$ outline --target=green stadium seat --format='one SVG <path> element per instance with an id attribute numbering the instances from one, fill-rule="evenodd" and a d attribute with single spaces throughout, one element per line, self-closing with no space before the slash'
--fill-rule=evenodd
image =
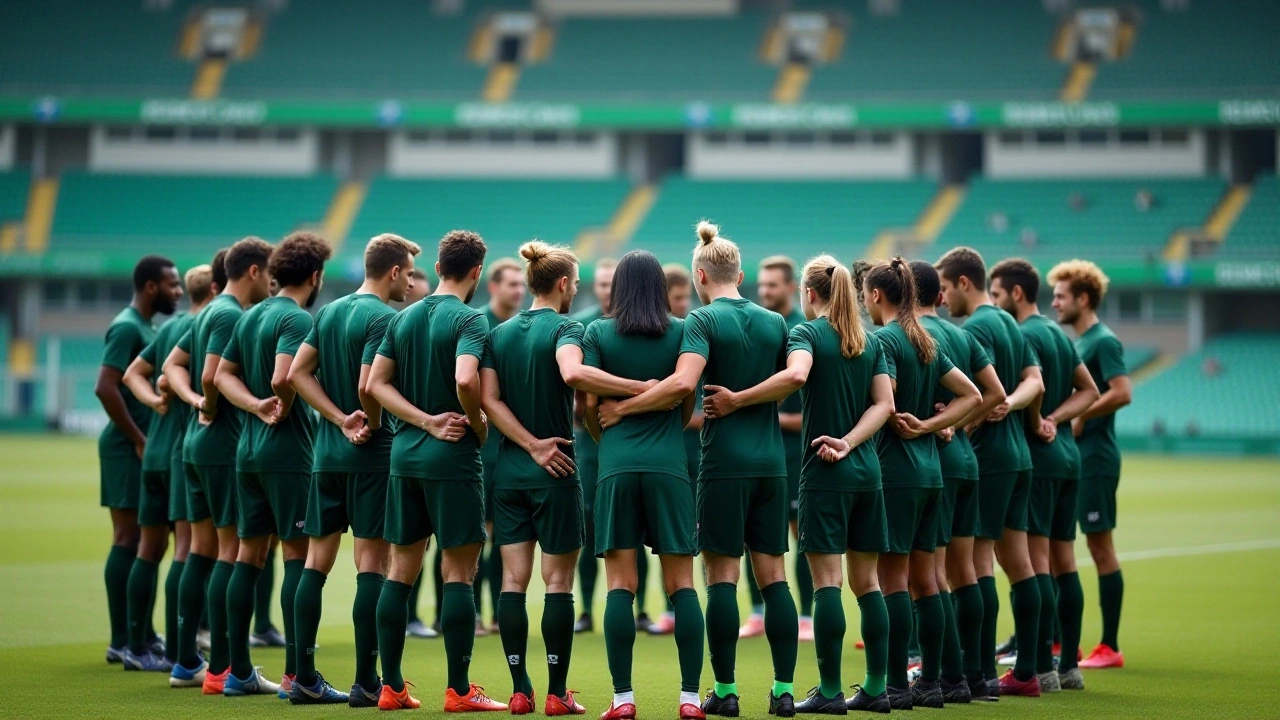
<path id="1" fill-rule="evenodd" d="M 1275 173 L 1258 178 L 1254 185 L 1251 197 L 1216 256 L 1223 259 L 1254 260 L 1280 260 L 1280 180 Z"/>
<path id="2" fill-rule="evenodd" d="M 27 173 L 15 172 L 0 173 L 0 225 L 10 222 L 20 221 L 24 218 L 30 182 L 30 177 Z"/>
<path id="3" fill-rule="evenodd" d="M 1159 354 L 1159 348 L 1152 346 L 1147 346 L 1140 345 L 1136 346 L 1125 346 L 1124 358 L 1127 370 L 1131 373 L 1143 367 L 1156 359 Z"/>

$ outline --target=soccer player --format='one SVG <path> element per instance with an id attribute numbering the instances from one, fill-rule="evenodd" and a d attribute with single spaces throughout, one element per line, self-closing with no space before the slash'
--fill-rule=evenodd
<path id="1" fill-rule="evenodd" d="M 875 334 L 883 349 L 893 387 L 896 415 L 889 423 L 891 431 L 880 434 L 877 448 L 885 484 L 884 494 L 888 531 L 888 552 L 880 555 L 878 573 L 889 615 L 888 695 L 892 709 L 910 710 L 915 706 L 941 708 L 944 702 L 939 681 L 945 617 L 937 584 L 934 558 L 943 482 L 934 433 L 958 424 L 980 403 L 980 394 L 969 379 L 953 365 L 918 320 L 915 281 L 908 264 L 900 258 L 872 265 L 863 280 L 862 299 L 871 321 L 884 327 Z M 922 655 L 921 676 L 913 685 L 907 685 L 907 659 L 914 607 Z M 942 388 L 955 396 L 935 414 L 934 399 Z"/>
<path id="2" fill-rule="evenodd" d="M 154 634 L 149 613 L 150 600 L 137 619 L 140 624 L 136 629 L 130 627 L 128 595 L 132 568 L 140 552 L 158 562 L 164 553 L 168 535 L 157 530 L 145 532 L 145 546 L 139 543 L 139 510 L 142 469 L 152 411 L 135 397 L 122 382 L 123 375 L 135 358 L 156 337 L 152 317 L 173 313 L 181 293 L 180 279 L 173 262 L 159 255 L 148 255 L 139 260 L 133 271 L 134 295 L 129 305 L 113 319 L 106 333 L 104 351 L 94 391 L 110 420 L 99 437 L 100 483 L 100 505 L 110 510 L 114 537 L 104 570 L 111 634 L 106 656 L 107 663 L 125 662 L 128 651 L 134 650 L 126 669 L 137 669 Z M 154 594 L 156 575 L 152 573 L 148 589 L 139 588 L 141 599 Z M 146 522 L 155 524 L 150 511 Z"/>
<path id="3" fill-rule="evenodd" d="M 222 694 L 230 666 L 227 627 L 227 587 L 238 552 L 235 461 L 242 422 L 240 413 L 221 394 L 215 384 L 216 371 L 243 311 L 269 296 L 267 265 L 273 248 L 261 238 L 248 237 L 235 243 L 226 253 L 223 265 L 227 280 L 221 293 L 198 315 L 165 361 L 163 371 L 176 395 L 196 410 L 189 422 L 183 454 L 188 496 L 188 518 L 192 527 L 191 549 L 180 581 L 178 655 L 169 681 L 172 687 L 202 687 L 204 694 Z M 207 601 L 211 645 L 208 663 L 198 656 L 195 641 L 200 618 Z M 215 258 L 215 285 L 219 276 Z"/>
<path id="4" fill-rule="evenodd" d="M 976 339 L 993 363 L 1007 398 L 985 418 L 981 418 L 966 428 L 973 444 L 979 467 L 979 536 L 975 539 L 974 562 L 983 601 L 981 661 L 989 695 L 1020 695 L 1038 697 L 1041 691 L 1035 672 L 1034 654 L 1022 655 L 1013 669 L 997 680 L 995 650 L 999 604 L 994 575 L 994 563 L 997 556 L 1010 582 L 1015 629 L 1018 640 L 1036 648 L 1041 598 L 1027 548 L 1027 517 L 1032 464 L 1023 429 L 1023 411 L 1044 388 L 1035 359 L 1013 317 L 993 305 L 986 289 L 985 264 L 980 254 L 968 247 L 958 247 L 944 254 L 935 265 L 951 316 L 968 318 L 962 329 Z"/>
<path id="5" fill-rule="evenodd" d="M 393 439 L 384 536 L 392 544 L 390 567 L 377 605 L 378 643 L 384 678 L 378 707 L 385 710 L 418 708 L 421 703 L 409 693 L 401 668 L 407 622 L 407 602 L 413 581 L 420 572 L 428 539 L 434 534 L 443 554 L 444 585 L 441 620 L 448 674 L 444 703 L 445 712 L 507 710 L 507 705 L 493 701 L 468 679 L 468 668 L 475 638 L 475 609 L 472 586 L 485 533 L 480 449 L 488 434 L 481 404 L 479 369 L 488 328 L 483 314 L 467 306 L 479 282 L 486 250 L 483 240 L 473 232 L 457 230 L 448 233 L 439 241 L 436 274 L 441 279 L 434 293 L 391 319 L 370 371 L 367 391 L 385 409 L 400 419 Z"/>
<path id="6" fill-rule="evenodd" d="M 142 532 L 138 553 L 129 577 L 129 648 L 123 659 L 126 669 L 170 672 L 176 652 L 178 587 L 190 544 L 190 526 L 186 519 L 186 494 L 181 462 L 181 447 L 190 413 L 185 403 L 171 403 L 172 392 L 166 379 L 151 383 L 158 365 L 188 328 L 192 318 L 214 295 L 212 268 L 207 264 L 189 269 L 183 281 L 190 299 L 190 312 L 176 314 L 157 331 L 156 336 L 129 365 L 121 381 L 136 398 L 157 414 L 149 424 L 147 443 L 142 462 L 143 472 L 138 516 Z M 158 563 L 163 557 L 171 524 L 174 536 L 174 554 L 165 583 L 165 632 L 170 641 L 163 653 L 152 652 L 147 646 L 145 631 L 153 606 L 158 578 Z"/>
<path id="7" fill-rule="evenodd" d="M 814 572 L 815 633 L 820 683 L 794 710 L 799 713 L 844 714 L 849 710 L 889 713 L 890 703 L 885 688 L 889 627 L 887 610 L 877 577 L 878 554 L 889 550 L 880 466 L 873 439 L 894 412 L 892 388 L 881 345 L 863 331 L 851 273 L 828 254 L 811 259 L 803 271 L 802 305 L 808 321 L 790 329 L 786 367 L 759 385 L 739 392 L 719 391 L 706 398 L 707 417 L 720 418 L 753 403 L 774 403 L 799 389 L 803 419 L 803 467 L 799 491 L 800 548 Z M 843 556 L 847 558 L 850 585 L 861 611 L 862 632 L 867 644 L 867 674 L 854 697 L 846 701 L 840 676 L 845 619 L 841 597 Z"/>
<path id="8" fill-rule="evenodd" d="M 996 264 L 990 272 L 991 300 L 1018 320 L 1022 332 L 1039 359 L 1044 391 L 1027 409 L 1026 435 L 1034 467 L 1029 508 L 1028 548 L 1042 595 L 1038 647 L 1023 647 L 1021 652 L 1035 653 L 1036 671 L 1043 691 L 1053 692 L 1062 689 L 1083 689 L 1083 679 L 1076 663 L 1084 601 L 1074 559 L 1080 456 L 1069 424 L 1099 398 L 1097 387 L 1069 337 L 1056 324 L 1039 313 L 1037 302 L 1040 284 L 1039 272 L 1025 259 L 1008 259 Z M 1063 633 L 1061 664 L 1055 670 L 1053 640 L 1054 622 L 1060 616 Z"/>
<path id="9" fill-rule="evenodd" d="M 708 419 L 703 431 L 698 499 L 698 541 L 707 572 L 707 635 L 715 685 L 701 707 L 706 714 L 734 717 L 740 713 L 735 671 L 739 624 L 737 592 L 745 546 L 749 553 L 766 604 L 765 623 L 772 656 L 774 681 L 769 698 L 769 712 L 786 716 L 794 714 L 793 674 L 798 650 L 798 616 L 786 579 L 784 555 L 788 548 L 788 496 L 785 458 L 777 409 L 766 405 L 752 406 L 723 419 Z M 697 289 L 704 306 L 689 313 L 676 372 L 638 397 L 601 407 L 601 426 L 608 429 L 623 417 L 669 407 L 694 391 L 702 378 L 706 396 L 722 390 L 742 390 L 764 381 L 786 365 L 787 325 L 781 316 L 741 297 L 737 288 L 743 279 L 739 246 L 720 235 L 718 226 L 704 220 L 697 225 L 698 243 L 692 256 Z"/>
<path id="10" fill-rule="evenodd" d="M 1101 394 L 1089 408 L 1072 422 L 1072 434 L 1076 437 L 1082 464 L 1078 509 L 1078 518 L 1097 571 L 1103 630 L 1101 641 L 1079 665 L 1083 668 L 1122 668 L 1124 661 L 1118 639 L 1124 584 L 1112 536 L 1116 523 L 1116 495 L 1120 474 L 1121 460 L 1114 433 L 1114 414 L 1132 401 L 1132 386 L 1124 360 L 1123 346 L 1114 333 L 1097 318 L 1097 310 L 1106 292 L 1109 280 L 1096 265 L 1088 261 L 1072 260 L 1056 265 L 1049 274 L 1049 281 L 1054 284 L 1053 306 L 1059 323 L 1071 325 L 1077 334 L 1076 349 Z"/>
<path id="11" fill-rule="evenodd" d="M 307 310 L 313 306 L 323 283 L 324 264 L 332 254 L 328 241 L 308 231 L 291 233 L 274 249 L 267 272 L 279 283 L 279 293 L 249 310 L 239 319 L 216 372 L 215 383 L 221 394 L 246 414 L 236 456 L 239 551 L 226 594 L 231 667 L 223 689 L 226 696 L 273 694 L 288 698 L 296 671 L 297 648 L 294 621 L 295 598 L 307 555 L 309 537 L 303 532 L 310 481 L 314 430 L 310 407 L 297 400 L 287 378 L 293 359 L 314 324 Z M 263 678 L 251 662 L 249 636 L 254 593 L 273 535 L 279 538 L 284 561 L 284 574 L 280 599 L 286 643 L 284 675 L 279 685 Z"/>
<path id="12" fill-rule="evenodd" d="M 391 233 L 371 238 L 364 252 L 365 278 L 358 290 L 323 307 L 289 369 L 288 382 L 324 422 L 317 427 L 304 531 L 311 539 L 295 599 L 294 621 L 297 647 L 297 672 L 290 695 L 292 704 L 332 704 L 346 702 L 352 707 L 376 707 L 382 688 L 377 676 L 377 604 L 388 567 L 389 547 L 383 536 L 392 433 L 382 417 L 381 407 L 365 390 L 372 363 L 391 317 L 397 314 L 387 303 L 404 301 L 413 284 L 414 258 L 421 252 L 418 245 Z M 321 600 L 325 581 L 335 562 L 343 533 L 352 529 L 357 576 L 352 615 L 356 653 L 356 675 L 349 695 L 336 691 L 316 670 L 314 648 L 321 616 Z"/>
<path id="13" fill-rule="evenodd" d="M 693 413 L 693 395 L 690 391 L 660 409 L 618 419 L 605 430 L 598 419 L 612 401 L 600 405 L 599 395 L 587 394 L 584 418 L 591 436 L 600 444 L 594 548 L 604 558 L 608 589 L 604 618 L 605 644 L 614 690 L 613 699 L 600 720 L 635 720 L 637 713 L 631 675 L 636 628 L 632 613 L 639 581 L 636 557 L 647 544 L 661 561 L 664 588 L 675 606 L 675 632 L 681 678 L 679 717 L 683 720 L 706 720 L 697 699 L 704 650 L 702 610 L 693 587 L 692 561 L 696 550 L 695 504 L 683 451 L 682 429 Z M 668 376 L 676 367 L 686 323 L 670 315 L 662 267 L 648 251 L 632 251 L 617 266 L 611 315 L 586 327 L 583 345 L 584 364 L 624 378 L 644 382 Z"/>
<path id="14" fill-rule="evenodd" d="M 795 262 L 791 258 L 776 254 L 761 261 L 758 268 L 757 289 L 761 305 L 783 316 L 789 330 L 806 321 L 805 316 L 794 302 L 797 293 L 796 270 Z M 790 524 L 792 537 L 798 537 L 798 496 L 802 458 L 800 398 L 798 393 L 783 400 L 779 407 L 784 449 L 786 453 L 788 483 L 790 502 Z M 802 641 L 814 641 L 812 614 L 814 587 L 807 558 L 804 553 L 796 553 L 794 566 L 800 601 L 798 638 Z M 764 633 L 764 604 L 747 556 L 747 585 L 752 603 L 752 613 L 739 631 L 739 638 L 759 636 Z"/>
<path id="15" fill-rule="evenodd" d="M 586 394 L 576 394 L 575 399 L 575 425 L 574 434 L 576 461 L 584 497 L 585 531 L 585 542 L 583 550 L 580 554 L 578 567 L 580 596 L 582 608 L 578 619 L 575 624 L 575 632 L 590 632 L 594 631 L 593 612 L 593 601 L 600 562 L 594 548 L 594 516 L 593 511 L 598 471 L 598 448 L 581 421 Z M 593 322 L 611 313 L 612 284 L 617 262 L 614 258 L 599 258 L 595 265 L 592 287 L 597 303 L 576 313 L 572 317 L 586 328 Z"/>
<path id="16" fill-rule="evenodd" d="M 936 433 L 943 483 L 935 558 L 936 580 L 942 600 L 945 627 L 940 683 L 945 704 L 972 702 L 974 691 L 981 698 L 987 697 L 980 662 L 982 600 L 973 563 L 974 537 L 978 530 L 978 462 L 964 426 L 970 419 L 986 416 L 1005 399 L 1003 387 L 988 357 L 978 342 L 954 324 L 939 317 L 936 310 L 942 299 L 939 275 L 932 265 L 923 261 L 911 261 L 910 266 L 916 285 L 919 321 L 938 344 L 939 348 L 981 391 L 981 403 L 958 427 L 945 429 Z M 937 399 L 944 403 L 954 396 L 943 388 Z"/>
<path id="17" fill-rule="evenodd" d="M 503 559 L 494 542 L 493 470 L 496 465 L 502 434 L 491 429 L 482 451 L 482 460 L 484 467 L 485 518 L 489 549 L 487 558 L 482 553 L 474 587 L 476 612 L 476 632 L 480 637 L 498 629 L 497 613 L 500 590 L 503 580 Z M 489 265 L 487 287 L 490 299 L 482 311 L 491 330 L 515 316 L 520 310 L 526 291 L 525 280 L 519 263 L 513 259 L 503 257 Z M 490 604 L 493 621 L 492 626 L 486 627 L 482 619 L 482 587 L 486 581 L 489 586 Z"/>

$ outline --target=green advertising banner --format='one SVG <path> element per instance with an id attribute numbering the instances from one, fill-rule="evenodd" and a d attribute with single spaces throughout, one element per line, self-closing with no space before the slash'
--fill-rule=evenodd
<path id="1" fill-rule="evenodd" d="M 197 100 L 178 98 L 131 99 L 42 97 L 38 98 L 0 98 L 0 122 L 141 124 L 223 126 L 300 125 L 330 127 L 521 129 L 642 129 L 791 130 L 1027 128 L 1190 126 L 1280 127 L 1280 99 L 1237 99 L 1177 102 L 833 103 L 554 103 L 532 102 L 495 103 L 473 102 L 450 103 L 389 100 L 381 101 Z"/>

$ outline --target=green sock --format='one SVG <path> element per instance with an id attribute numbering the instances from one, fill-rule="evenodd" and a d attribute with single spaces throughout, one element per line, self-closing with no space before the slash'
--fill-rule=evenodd
<path id="1" fill-rule="evenodd" d="M 840 587 L 827 586 L 816 590 L 814 594 L 814 625 L 815 649 L 820 679 L 819 689 L 823 697 L 830 699 L 843 690 L 841 674 L 843 640 L 846 632 L 846 622 L 842 601 L 842 591 Z"/>
<path id="2" fill-rule="evenodd" d="M 887 603 L 881 592 L 876 590 L 857 597 L 861 618 L 860 630 L 865 646 L 866 674 L 862 685 L 865 692 L 873 697 L 883 694 L 886 690 L 890 625 Z"/>
<path id="3" fill-rule="evenodd" d="M 381 658 L 382 682 L 397 692 L 404 690 L 404 680 L 401 667 L 407 622 L 407 599 L 411 589 L 410 585 L 387 579 L 383 583 L 376 609 L 378 648 Z"/>
<path id="4" fill-rule="evenodd" d="M 1054 670 L 1052 652 L 1054 627 L 1057 610 L 1053 578 L 1047 574 L 1037 574 L 1035 578 L 1037 582 L 1040 598 L 1040 610 L 1038 627 L 1039 631 L 1035 665 L 1035 673 L 1040 674 Z"/>
<path id="5" fill-rule="evenodd" d="M 494 622 L 500 623 L 497 610 L 502 590 L 503 565 L 500 547 L 494 546 L 489 558 L 488 567 L 488 584 L 490 599 Z"/>
<path id="6" fill-rule="evenodd" d="M 712 670 L 717 685 L 730 685 L 735 683 L 736 648 L 738 638 L 739 616 L 736 585 L 732 583 L 717 583 L 707 586 L 706 631 Z"/>
<path id="7" fill-rule="evenodd" d="M 531 697 L 533 692 L 532 684 L 526 668 L 529 622 L 526 605 L 526 593 L 502 592 L 499 599 L 496 615 L 499 626 L 503 651 L 506 656 L 513 685 L 512 693 L 522 693 Z"/>
<path id="8" fill-rule="evenodd" d="M 128 592 L 129 578 L 137 551 L 124 546 L 112 545 L 109 551 L 104 570 L 104 579 L 106 587 L 111 635 L 110 646 L 117 649 L 124 649 L 128 643 Z"/>
<path id="9" fill-rule="evenodd" d="M 285 668 L 284 673 L 291 676 L 296 673 L 297 660 L 299 649 L 296 637 L 295 614 L 294 610 L 297 591 L 300 579 L 305 568 L 305 559 L 285 560 L 280 597 L 284 633 L 286 641 Z"/>
<path id="10" fill-rule="evenodd" d="M 908 657 L 918 657 L 922 655 L 921 651 L 918 632 L 918 619 L 913 615 L 912 625 L 908 645 Z"/>
<path id="11" fill-rule="evenodd" d="M 944 639 L 945 619 L 940 593 L 918 598 L 914 603 L 914 611 L 921 649 L 922 664 L 921 669 L 921 677 L 926 681 L 931 682 L 940 678 L 941 668 L 941 659 Z"/>
<path id="12" fill-rule="evenodd" d="M 913 620 L 912 606 L 909 594 L 904 591 L 890 594 L 884 598 L 889 620 L 887 685 L 894 688 L 903 689 L 908 688 L 907 673 L 909 636 Z"/>
<path id="13" fill-rule="evenodd" d="M 128 577 L 127 594 L 128 645 L 131 652 L 138 656 L 146 651 L 148 640 L 147 631 L 149 624 L 148 615 L 153 607 L 155 588 L 158 576 L 158 565 L 140 557 L 136 557 Z"/>
<path id="14" fill-rule="evenodd" d="M 761 590 L 765 605 L 765 628 L 773 662 L 774 680 L 786 683 L 793 683 L 798 651 L 798 618 L 795 603 L 786 581 L 774 582 Z"/>
<path id="15" fill-rule="evenodd" d="M 590 617 L 593 613 L 593 603 L 598 573 L 598 559 L 594 553 L 594 524 L 593 515 L 589 510 L 585 513 L 584 532 L 584 546 L 580 553 L 578 561 L 579 596 L 581 605 L 580 614 Z"/>
<path id="16" fill-rule="evenodd" d="M 956 620 L 956 613 L 951 592 L 940 592 L 944 626 L 941 662 L 941 677 L 951 683 L 957 683 L 964 679 L 962 656 Z"/>
<path id="17" fill-rule="evenodd" d="M 546 650 L 548 669 L 547 694 L 562 697 L 566 694 L 573 642 L 574 608 L 574 598 L 572 593 L 546 593 L 544 601 L 541 630 Z M 505 634 L 505 621 L 499 619 L 500 628 Z"/>
<path id="18" fill-rule="evenodd" d="M 200 664 L 196 644 L 196 637 L 207 600 L 205 586 L 216 559 L 190 552 L 184 565 L 182 577 L 179 584 L 178 615 L 177 662 L 185 668 L 194 669 Z"/>
<path id="19" fill-rule="evenodd" d="M 1123 599 L 1124 587 L 1122 572 L 1118 570 L 1113 573 L 1098 576 L 1098 588 L 1103 630 L 1101 642 L 1117 652 L 1119 651 L 1118 636 Z"/>
<path id="20" fill-rule="evenodd" d="M 267 556 L 255 587 L 253 606 L 253 633 L 258 634 L 266 634 L 271 628 L 271 599 L 275 586 L 276 550 L 273 548 L 268 550 Z"/>
<path id="21" fill-rule="evenodd" d="M 1021 681 L 1026 681 L 1035 675 L 1035 671 L 1040 621 L 1040 587 L 1037 579 L 1033 576 L 1011 585 L 1011 601 L 1015 626 L 1015 634 L 1020 640 L 1019 645 L 1026 650 L 1019 652 L 1014 668 L 1014 677 Z"/>
<path id="22" fill-rule="evenodd" d="M 217 561 L 210 575 L 208 586 L 208 601 L 210 629 L 210 637 L 209 672 L 216 674 L 224 672 L 230 665 L 228 598 L 228 586 L 234 570 L 234 564 L 223 561 Z M 252 610 L 252 594 L 242 608 L 246 614 Z"/>
<path id="23" fill-rule="evenodd" d="M 764 600 L 754 572 L 753 564 L 749 553 L 744 553 L 744 565 L 743 576 L 747 589 L 753 613 L 761 613 L 764 604 Z"/>
<path id="24" fill-rule="evenodd" d="M 700 676 L 703 665 L 705 629 L 704 619 L 698 596 L 693 588 L 682 588 L 671 594 L 669 599 L 672 603 L 675 622 L 674 638 L 677 646 L 681 678 L 681 692 L 698 692 L 700 687 Z"/>
<path id="25" fill-rule="evenodd" d="M 237 561 L 234 565 L 233 570 L 227 585 L 226 597 L 227 627 L 231 673 L 239 679 L 248 679 L 252 676 L 253 668 L 249 643 L 249 637 L 255 593 L 255 587 L 262 570 L 249 563 Z"/>
<path id="26" fill-rule="evenodd" d="M 997 625 L 1000 603 L 994 576 L 978 577 L 978 586 L 981 592 L 983 610 L 980 641 L 980 657 L 981 670 L 985 678 L 992 679 L 997 677 L 995 650 L 997 642 Z"/>
<path id="27" fill-rule="evenodd" d="M 636 630 L 633 613 L 634 601 L 634 594 L 621 588 L 607 592 L 604 619 L 604 629 L 607 660 L 615 693 L 628 692 L 632 691 L 631 677 Z"/>
<path id="28" fill-rule="evenodd" d="M 419 598 L 422 584 L 425 573 L 420 572 L 412 587 L 408 600 L 408 620 L 410 623 L 420 621 L 418 610 Z"/>
<path id="29" fill-rule="evenodd" d="M 1058 614 L 1062 630 L 1062 645 L 1058 671 L 1062 673 L 1078 667 L 1077 654 L 1080 644 L 1084 598 L 1082 588 L 1077 571 L 1060 575 L 1056 579 L 1058 594 Z"/>
<path id="30" fill-rule="evenodd" d="M 433 566 L 433 593 L 435 604 L 435 620 L 437 625 L 440 623 L 443 606 L 443 588 L 444 584 L 442 568 L 442 551 L 437 549 Z"/>
<path id="31" fill-rule="evenodd" d="M 636 553 L 637 575 L 637 589 L 635 595 L 635 603 L 637 616 L 645 614 L 645 603 L 647 595 L 648 573 L 649 568 L 648 555 L 643 548 L 638 548 Z"/>
<path id="32" fill-rule="evenodd" d="M 795 572 L 797 581 L 799 598 L 799 613 L 801 617 L 813 617 L 815 592 L 810 568 L 807 556 L 803 553 L 796 553 Z"/>
<path id="33" fill-rule="evenodd" d="M 980 586 L 977 583 L 954 589 L 957 634 L 959 638 L 964 674 L 967 680 L 974 681 L 981 680 L 983 676 L 981 657 L 982 632 L 984 608 Z"/>
<path id="34" fill-rule="evenodd" d="M 316 670 L 315 653 L 316 638 L 322 615 L 322 601 L 323 589 L 327 579 L 324 573 L 313 569 L 304 569 L 297 586 L 293 616 L 297 647 L 301 649 L 297 654 L 296 675 L 295 681 L 309 687 L 315 685 L 318 679 Z"/>
<path id="35" fill-rule="evenodd" d="M 178 613 L 181 577 L 185 567 L 185 561 L 175 561 L 171 562 L 169 569 L 166 575 L 164 591 L 165 595 L 165 618 L 166 642 L 165 657 L 172 662 L 176 662 L 179 633 Z"/>
<path id="36" fill-rule="evenodd" d="M 356 591 L 352 609 L 356 660 L 354 681 L 366 690 L 372 692 L 379 687 L 377 668 L 379 652 L 379 633 L 378 610 L 380 598 L 386 578 L 379 573 L 365 572 L 356 575 Z M 402 635 L 401 651 L 403 650 L 403 635 Z"/>
<path id="37" fill-rule="evenodd" d="M 145 623 L 144 636 L 148 644 L 157 638 L 157 634 L 154 623 L 155 608 L 158 597 L 159 584 L 158 563 L 157 563 L 155 572 L 150 575 L 151 585 L 149 592 L 150 601 L 145 616 Z"/>
<path id="38" fill-rule="evenodd" d="M 452 583 L 446 582 L 444 586 L 443 601 L 444 606 L 441 615 L 441 628 L 444 642 L 447 665 L 447 678 L 448 686 L 461 696 L 470 691 L 469 668 L 474 645 L 475 633 L 474 595 L 470 584 L 456 582 Z"/>
<path id="39" fill-rule="evenodd" d="M 470 586 L 473 594 L 473 600 L 475 609 L 473 622 L 477 619 L 481 619 L 483 615 L 483 591 L 484 581 L 487 576 L 488 560 L 485 558 L 483 545 L 478 557 L 478 565 L 476 574 L 473 582 Z M 492 610 L 496 613 L 496 607 Z M 458 694 L 462 694 L 460 690 Z"/>

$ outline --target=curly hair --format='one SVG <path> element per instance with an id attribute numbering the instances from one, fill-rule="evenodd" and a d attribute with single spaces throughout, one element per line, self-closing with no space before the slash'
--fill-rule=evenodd
<path id="1" fill-rule="evenodd" d="M 282 288 L 301 285 L 315 273 L 322 271 L 325 263 L 331 256 L 332 248 L 324 238 L 317 234 L 300 230 L 289 235 L 274 249 L 267 269 Z"/>
<path id="2" fill-rule="evenodd" d="M 1060 263 L 1050 270 L 1048 277 L 1050 283 L 1067 282 L 1073 295 L 1086 295 L 1091 308 L 1097 310 L 1108 289 L 1109 279 L 1095 263 L 1086 260 L 1074 259 Z"/>

